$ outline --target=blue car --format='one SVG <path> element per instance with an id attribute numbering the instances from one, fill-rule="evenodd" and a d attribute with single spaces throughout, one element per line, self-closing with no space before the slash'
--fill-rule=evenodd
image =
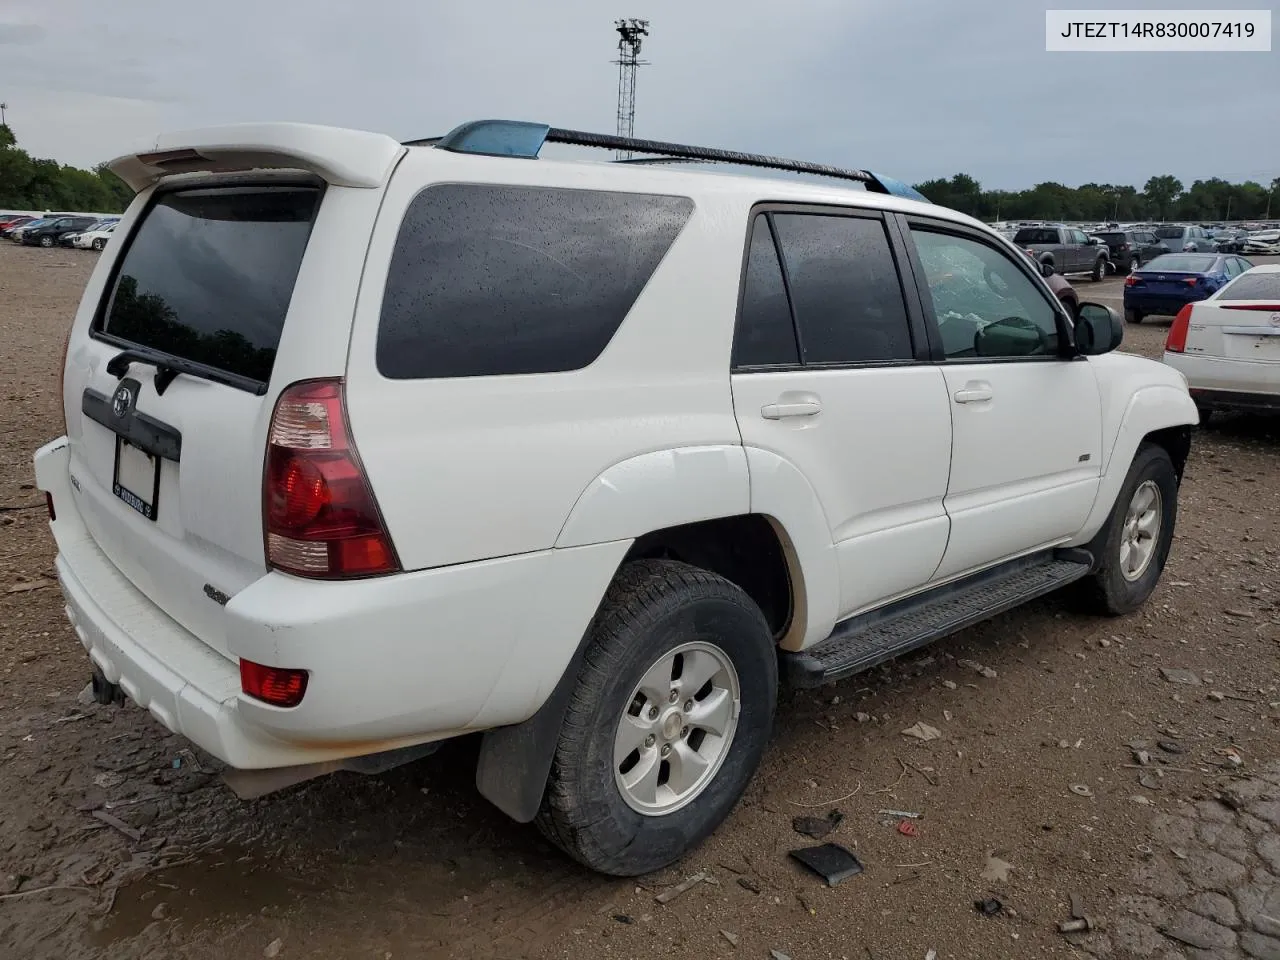
<path id="1" fill-rule="evenodd" d="M 1148 315 L 1176 316 L 1184 305 L 1206 299 L 1232 279 L 1253 266 L 1246 258 L 1232 255 L 1188 252 L 1164 254 L 1156 257 L 1126 278 L 1123 295 L 1124 317 L 1128 323 L 1139 323 Z"/>

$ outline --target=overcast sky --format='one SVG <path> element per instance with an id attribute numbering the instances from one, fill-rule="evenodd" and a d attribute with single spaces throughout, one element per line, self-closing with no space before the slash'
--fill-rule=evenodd
<path id="1" fill-rule="evenodd" d="M 1045 53 L 1044 3 L 1028 0 L 624 0 L 602 5 L 598 0 L 223 0 L 210 4 L 151 0 L 0 0 L 0 95 L 21 145 L 35 154 L 86 167 L 119 154 L 160 130 L 251 120 L 310 121 L 382 131 L 403 139 L 439 134 L 465 119 L 501 117 L 611 132 L 616 122 L 615 16 L 651 19 L 638 85 L 636 134 L 868 168 L 911 182 L 966 171 L 989 187 L 1022 188 L 1040 181 L 1142 183 L 1153 174 L 1172 173 L 1186 182 L 1212 176 L 1268 182 L 1280 173 L 1280 45 L 1270 53 L 1217 54 Z M 1203 0 L 1186 8 L 1267 7 Z M 1130 8 L 1162 6 L 1130 0 Z"/>

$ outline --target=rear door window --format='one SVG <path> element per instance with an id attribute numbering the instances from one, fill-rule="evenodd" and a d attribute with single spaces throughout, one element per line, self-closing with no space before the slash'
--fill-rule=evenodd
<path id="1" fill-rule="evenodd" d="M 145 215 L 127 245 L 98 328 L 99 335 L 115 343 L 145 347 L 259 383 L 268 382 L 284 322 L 322 192 L 319 187 L 279 185 L 188 189 L 162 193 Z"/>
<path id="2" fill-rule="evenodd" d="M 913 348 L 899 275 L 883 220 L 873 217 L 781 213 L 772 215 L 787 276 L 805 365 L 906 361 L 913 360 Z"/>
<path id="3" fill-rule="evenodd" d="M 431 186 L 417 195 L 406 210 L 393 252 L 381 312 L 376 352 L 377 370 L 391 380 L 545 373 L 578 370 L 592 363 L 607 346 L 692 213 L 694 203 L 687 197 L 600 191 L 462 183 Z"/>
<path id="4" fill-rule="evenodd" d="M 767 215 L 759 213 L 754 219 L 733 356 L 733 367 L 762 367 L 798 364 L 799 352 L 789 303 L 778 256 Z"/>

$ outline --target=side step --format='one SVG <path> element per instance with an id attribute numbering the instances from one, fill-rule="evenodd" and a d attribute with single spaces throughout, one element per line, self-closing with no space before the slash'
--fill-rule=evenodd
<path id="1" fill-rule="evenodd" d="M 806 650 L 780 656 L 783 681 L 792 687 L 811 688 L 852 676 L 953 633 L 1056 590 L 1091 573 L 1092 565 L 1078 549 L 1060 554 L 1049 552 L 1032 555 L 838 623 L 830 637 Z"/>

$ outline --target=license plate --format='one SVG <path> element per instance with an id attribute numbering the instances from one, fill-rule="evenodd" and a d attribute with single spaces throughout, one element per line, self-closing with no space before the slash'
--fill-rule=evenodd
<path id="1" fill-rule="evenodd" d="M 113 476 L 113 493 L 149 521 L 155 521 L 157 513 L 161 466 L 160 458 L 153 456 L 130 444 L 117 435 Z"/>

